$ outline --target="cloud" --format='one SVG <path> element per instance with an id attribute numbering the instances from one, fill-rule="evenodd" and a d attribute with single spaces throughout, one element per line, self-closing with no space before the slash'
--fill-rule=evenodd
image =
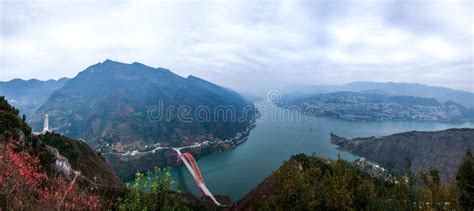
<path id="1" fill-rule="evenodd" d="M 105 1 L 98 3 L 75 1 L 71 3 L 58 1 L 48 2 L 24 1 L 1 1 L 0 66 L 0 81 L 15 78 L 38 78 L 42 79 L 72 77 L 85 68 L 107 58 L 125 62 L 137 61 L 151 66 L 168 68 L 180 75 L 186 76 L 192 74 L 229 87 L 248 92 L 262 92 L 271 88 L 304 83 L 338 84 L 358 80 L 416 82 L 474 91 L 473 48 L 473 3 L 469 1 L 462 2 L 366 1 L 272 1 L 252 2 L 236 1 L 176 2 L 168 1 Z"/>

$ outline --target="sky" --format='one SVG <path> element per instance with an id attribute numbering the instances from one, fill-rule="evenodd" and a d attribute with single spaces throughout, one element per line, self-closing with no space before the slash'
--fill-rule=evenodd
<path id="1" fill-rule="evenodd" d="M 10 1 L 0 0 L 1 33 L 0 38 L 0 82 L 18 78 L 57 79 L 63 77 L 73 77 L 89 66 L 108 59 L 127 63 L 138 62 L 151 66 L 167 68 L 184 77 L 193 75 L 245 93 L 260 93 L 266 90 L 300 84 L 341 84 L 353 81 L 404 82 L 434 85 L 474 92 L 474 53 L 473 1 L 320 1 L 316 0 L 250 1 L 96 1 L 36 1 L 22 0 Z"/>

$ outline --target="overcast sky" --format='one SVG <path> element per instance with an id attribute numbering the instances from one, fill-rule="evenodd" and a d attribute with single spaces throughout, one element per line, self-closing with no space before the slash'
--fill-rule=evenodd
<path id="1" fill-rule="evenodd" d="M 151 2 L 107 1 L 96 3 L 89 1 L 66 3 L 58 1 L 1 1 L 0 81 L 16 78 L 56 79 L 62 77 L 72 77 L 89 66 L 107 59 L 129 63 L 137 61 L 150 66 L 167 68 L 182 76 L 194 75 L 237 90 L 253 93 L 294 84 L 339 84 L 358 80 L 377 81 L 414 82 L 460 89 L 474 92 L 474 57 L 473 1 L 406 1 L 355 1 L 270 1 L 249 3 L 234 1 L 225 3 L 213 1 L 198 3 L 190 1 L 155 1 Z"/>

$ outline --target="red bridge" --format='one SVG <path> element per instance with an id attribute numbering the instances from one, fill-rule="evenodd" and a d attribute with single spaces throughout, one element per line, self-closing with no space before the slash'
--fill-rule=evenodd
<path id="1" fill-rule="evenodd" d="M 218 206 L 222 206 L 215 198 L 205 185 L 204 180 L 202 176 L 199 168 L 196 161 L 192 155 L 188 153 L 181 153 L 180 150 L 181 149 L 173 148 L 178 154 L 178 159 L 182 160 L 185 165 L 195 180 L 197 185 L 201 191 L 201 192 L 207 196 Z"/>
<path id="2" fill-rule="evenodd" d="M 200 184 L 204 184 L 204 181 L 200 172 L 200 170 L 197 164 L 197 163 L 192 155 L 188 153 L 183 153 L 178 157 L 181 159 L 186 159 L 190 165 L 195 176 L 196 176 L 195 180 L 198 185 Z"/>

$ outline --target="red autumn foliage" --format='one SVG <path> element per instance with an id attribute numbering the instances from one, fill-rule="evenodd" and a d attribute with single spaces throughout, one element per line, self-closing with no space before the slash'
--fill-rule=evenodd
<path id="1" fill-rule="evenodd" d="M 70 183 L 65 181 L 62 177 L 57 177 L 52 183 L 50 187 L 44 189 L 38 201 L 40 206 L 47 207 L 56 207 L 61 209 L 70 210 L 98 210 L 100 207 L 100 199 L 97 195 L 89 194 L 91 193 L 87 190 L 80 189 L 78 185 L 74 182 Z"/>
<path id="2" fill-rule="evenodd" d="M 64 177 L 58 176 L 54 178 L 49 178 L 46 174 L 42 172 L 40 161 L 37 157 L 32 156 L 26 152 L 19 150 L 21 146 L 18 142 L 10 141 L 6 144 L 0 144 L 0 208 L 2 207 L 15 210 L 19 209 L 23 210 L 33 209 L 33 208 L 79 210 L 79 209 L 94 210 L 100 209 L 100 198 L 89 189 L 79 187 L 74 180 L 69 183 Z"/>
<path id="3" fill-rule="evenodd" d="M 8 184 L 14 176 L 19 176 L 22 178 L 20 180 L 16 180 L 15 186 L 30 185 L 37 188 L 41 181 L 48 177 L 43 173 L 38 173 L 41 168 L 40 160 L 24 152 L 15 152 L 15 144 L 10 142 L 6 146 L 0 155 L 0 163 L 2 171 L 0 173 L 0 184 Z"/>
<path id="4" fill-rule="evenodd" d="M 40 189 L 40 185 L 47 177 L 47 175 L 39 171 L 41 168 L 39 160 L 25 152 L 17 151 L 20 145 L 15 142 L 10 142 L 5 145 L 1 143 L 0 148 L 0 199 L 1 205 L 10 208 L 18 208 L 23 209 L 28 208 L 35 204 L 36 197 L 41 193 Z"/>

